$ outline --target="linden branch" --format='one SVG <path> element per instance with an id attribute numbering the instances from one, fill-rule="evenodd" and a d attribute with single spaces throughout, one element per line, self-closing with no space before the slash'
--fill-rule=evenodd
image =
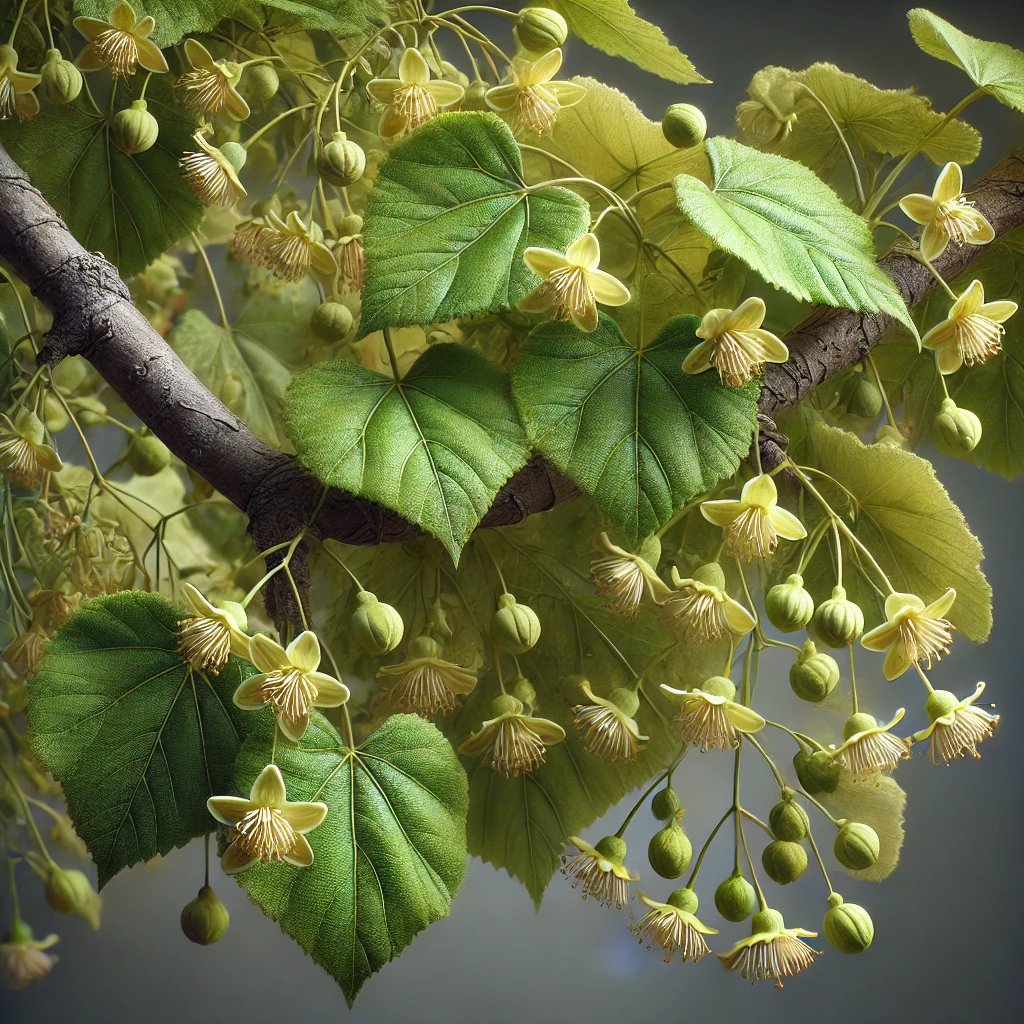
<path id="1" fill-rule="evenodd" d="M 405 540 L 417 534 L 419 529 L 388 509 L 339 490 L 325 489 L 294 458 L 262 442 L 198 380 L 132 303 L 126 285 L 102 255 L 87 252 L 0 144 L 0 257 L 52 314 L 54 320 L 38 359 L 52 366 L 68 355 L 85 356 L 138 417 L 174 454 L 247 515 L 253 540 L 259 550 L 274 548 L 308 530 L 322 538 L 363 545 Z M 766 369 L 760 408 L 768 425 L 781 408 L 797 403 L 830 376 L 859 361 L 891 324 L 886 316 L 820 308 L 785 338 L 791 353 L 788 363 Z M 577 495 L 576 488 L 537 457 L 505 484 L 480 525 L 491 527 L 510 525 Z M 1017 152 L 971 186 L 971 197 L 1001 235 L 1024 222 L 1024 152 Z M 295 546 L 289 566 L 295 587 L 282 572 L 273 576 L 263 594 L 268 612 L 278 624 L 299 622 L 308 598 L 309 581 L 305 545 Z M 907 254 L 891 253 L 880 261 L 912 306 L 936 287 L 928 270 Z M 977 248 L 951 246 L 935 265 L 946 278 L 960 274 L 978 255 Z M 778 461 L 782 451 L 765 434 L 764 456 Z M 281 551 L 267 559 L 271 566 L 286 556 Z"/>

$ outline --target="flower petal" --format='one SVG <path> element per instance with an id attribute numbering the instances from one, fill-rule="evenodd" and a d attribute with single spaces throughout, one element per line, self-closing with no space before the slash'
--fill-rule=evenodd
<path id="1" fill-rule="evenodd" d="M 430 81 L 430 71 L 425 59 L 417 49 L 410 47 L 404 51 L 399 64 L 399 78 L 404 85 L 413 84 L 424 85 Z"/>
<path id="2" fill-rule="evenodd" d="M 246 101 L 234 86 L 229 86 L 224 109 L 234 120 L 241 121 L 247 119 L 250 114 L 250 107 Z"/>
<path id="3" fill-rule="evenodd" d="M 463 86 L 456 82 L 439 79 L 428 83 L 423 87 L 432 96 L 439 106 L 446 107 L 460 101 L 465 96 L 465 90 Z"/>
<path id="4" fill-rule="evenodd" d="M 516 85 L 503 85 L 489 89 L 485 94 L 484 100 L 491 109 L 504 112 L 510 110 L 516 103 L 520 91 Z"/>
<path id="5" fill-rule="evenodd" d="M 212 56 L 205 46 L 195 38 L 187 38 L 184 43 L 185 55 L 193 69 L 200 70 L 214 70 L 214 61 Z"/>
<path id="6" fill-rule="evenodd" d="M 268 673 L 285 669 L 291 666 L 284 649 L 276 642 L 264 634 L 256 634 L 250 638 L 249 649 L 249 659 L 256 668 L 262 673 Z"/>
<path id="7" fill-rule="evenodd" d="M 955 329 L 954 321 L 947 319 L 937 324 L 926 333 L 922 339 L 922 347 L 937 351 L 948 345 L 956 346 Z"/>
<path id="8" fill-rule="evenodd" d="M 861 638 L 861 645 L 868 650 L 880 652 L 888 649 L 899 636 L 899 626 L 888 621 L 864 633 Z"/>
<path id="9" fill-rule="evenodd" d="M 596 303 L 592 302 L 582 307 L 574 307 L 569 310 L 570 320 L 577 328 L 588 333 L 592 333 L 597 328 L 599 320 L 598 312 Z"/>
<path id="10" fill-rule="evenodd" d="M 995 232 L 993 227 L 987 219 L 979 215 L 978 222 L 976 228 L 966 240 L 968 244 L 975 245 L 984 245 L 990 243 L 995 237 Z"/>
<path id="11" fill-rule="evenodd" d="M 325 708 L 339 707 L 347 702 L 350 696 L 350 691 L 348 686 L 333 677 L 323 673 L 313 672 L 308 677 L 317 688 L 317 696 L 314 702 L 314 706 Z"/>
<path id="12" fill-rule="evenodd" d="M 920 194 L 909 194 L 899 201 L 900 208 L 908 218 L 919 224 L 925 225 L 931 223 L 934 218 L 935 210 L 935 202 L 931 196 Z"/>
<path id="13" fill-rule="evenodd" d="M 904 674 L 910 668 L 912 661 L 907 646 L 898 640 L 889 647 L 883 662 L 883 673 L 888 681 L 892 681 Z"/>
<path id="14" fill-rule="evenodd" d="M 764 728 L 766 724 L 765 719 L 753 709 L 737 703 L 729 701 L 725 705 L 725 714 L 732 725 L 737 731 L 745 733 L 755 733 Z"/>
<path id="15" fill-rule="evenodd" d="M 730 318 L 729 330 L 742 331 L 749 331 L 760 327 L 766 315 L 766 305 L 760 297 L 750 296 L 734 309 Z"/>
<path id="16" fill-rule="evenodd" d="M 233 796 L 211 796 L 207 802 L 207 807 L 210 814 L 219 822 L 226 825 L 234 825 L 253 809 L 253 802 L 244 798 Z"/>
<path id="17" fill-rule="evenodd" d="M 301 834 L 308 833 L 320 825 L 325 819 L 328 813 L 328 804 L 321 802 L 289 802 L 281 808 L 282 815 L 295 831 Z"/>
<path id="18" fill-rule="evenodd" d="M 283 735 L 292 742 L 299 743 L 309 726 L 310 714 L 308 710 L 299 714 L 292 714 L 280 709 L 277 713 L 277 723 Z"/>
<path id="19" fill-rule="evenodd" d="M 1015 314 L 1019 308 L 1017 303 L 1011 300 L 995 300 L 983 304 L 978 308 L 977 312 L 996 323 L 1003 323 Z"/>
<path id="20" fill-rule="evenodd" d="M 110 16 L 110 25 L 123 30 L 128 31 L 135 27 L 136 21 L 136 15 L 134 10 L 131 5 L 123 0 L 120 1 L 114 8 Z"/>
<path id="21" fill-rule="evenodd" d="M 771 332 L 761 328 L 756 328 L 744 332 L 749 336 L 755 338 L 760 344 L 759 362 L 784 363 L 789 359 L 789 350 L 783 341 Z"/>
<path id="22" fill-rule="evenodd" d="M 269 699 L 265 696 L 264 689 L 267 678 L 267 674 L 254 674 L 241 683 L 234 692 L 233 701 L 237 707 L 247 710 L 257 710 L 265 707 Z"/>
<path id="23" fill-rule="evenodd" d="M 600 303 L 610 306 L 621 306 L 630 301 L 631 294 L 627 286 L 614 276 L 599 269 L 593 269 L 588 272 L 589 282 L 596 299 Z"/>
<path id="24" fill-rule="evenodd" d="M 752 478 L 745 483 L 742 489 L 740 501 L 746 506 L 758 507 L 766 510 L 776 506 L 778 494 L 776 485 L 772 477 L 763 473 Z"/>
<path id="25" fill-rule="evenodd" d="M 923 613 L 929 617 L 934 618 L 944 618 L 956 599 L 957 593 L 954 588 L 949 588 L 942 596 L 929 604 L 923 609 Z"/>
<path id="26" fill-rule="evenodd" d="M 937 223 L 931 222 L 925 227 L 920 240 L 920 251 L 922 256 L 930 262 L 934 260 L 944 252 L 949 242 L 949 238 Z"/>
<path id="27" fill-rule="evenodd" d="M 566 250 L 565 255 L 566 262 L 572 265 L 579 266 L 589 270 L 596 268 L 600 261 L 600 245 L 597 237 L 592 231 L 582 235 L 571 243 Z"/>
<path id="28" fill-rule="evenodd" d="M 521 299 L 519 305 L 519 309 L 525 312 L 534 313 L 542 313 L 551 309 L 554 304 L 554 291 L 547 283 L 543 283 Z"/>
<path id="29" fill-rule="evenodd" d="M 297 867 L 308 867 L 314 862 L 314 855 L 308 841 L 303 834 L 296 834 L 292 847 L 284 856 L 285 861 L 290 864 Z"/>
<path id="30" fill-rule="evenodd" d="M 705 371 L 711 367 L 711 356 L 714 350 L 713 342 L 703 341 L 691 349 L 687 354 L 682 364 L 682 372 L 689 374 L 697 374 Z"/>
<path id="31" fill-rule="evenodd" d="M 160 49 L 151 39 L 136 39 L 138 51 L 138 62 L 144 69 L 153 73 L 165 73 L 169 71 L 169 67 L 165 58 Z"/>
<path id="32" fill-rule="evenodd" d="M 243 848 L 237 841 L 230 844 L 225 851 L 221 859 L 222 870 L 229 875 L 237 874 L 259 859 Z"/>
<path id="33" fill-rule="evenodd" d="M 94 40 L 101 34 L 111 28 L 110 24 L 101 20 L 89 17 L 81 16 L 75 18 L 73 23 L 75 28 L 90 42 Z"/>
<path id="34" fill-rule="evenodd" d="M 549 82 L 545 88 L 554 95 L 560 107 L 565 108 L 576 105 L 584 99 L 587 93 L 587 87 L 581 83 L 564 81 Z"/>
<path id="35" fill-rule="evenodd" d="M 321 648 L 315 633 L 310 630 L 305 630 L 294 639 L 285 650 L 285 654 L 289 663 L 304 672 L 315 672 L 319 666 L 321 661 Z"/>
<path id="36" fill-rule="evenodd" d="M 395 94 L 402 86 L 402 82 L 396 79 L 373 79 L 367 83 L 366 88 L 367 93 L 375 100 L 384 104 L 389 104 L 393 101 Z"/>
<path id="37" fill-rule="evenodd" d="M 135 37 L 137 42 L 141 42 L 150 36 L 155 29 L 156 25 L 156 21 L 154 17 L 148 15 L 135 22 L 130 33 Z"/>
<path id="38" fill-rule="evenodd" d="M 949 162 L 944 166 L 937 179 L 933 190 L 932 197 L 936 203 L 950 202 L 958 198 L 963 192 L 963 176 L 961 167 L 956 162 Z"/>
<path id="39" fill-rule="evenodd" d="M 527 247 L 523 253 L 523 258 L 530 270 L 540 277 L 546 278 L 552 271 L 565 268 L 572 265 L 565 254 L 551 249 L 538 247 Z"/>
<path id="40" fill-rule="evenodd" d="M 902 612 L 909 610 L 920 611 L 926 607 L 923 600 L 915 594 L 902 592 L 893 592 L 886 597 L 884 607 L 886 618 L 891 622 L 897 618 Z"/>
<path id="41" fill-rule="evenodd" d="M 283 807 L 286 802 L 286 791 L 284 781 L 279 769 L 274 763 L 265 767 L 253 784 L 250 795 L 250 800 L 259 806 Z"/>
<path id="42" fill-rule="evenodd" d="M 778 536 L 786 540 L 795 541 L 804 539 L 807 535 L 806 529 L 797 516 L 788 510 L 776 505 L 771 509 L 769 514 Z"/>
<path id="43" fill-rule="evenodd" d="M 563 55 L 561 48 L 554 48 L 531 63 L 528 73 L 528 84 L 543 84 L 551 81 L 562 65 Z"/>
<path id="44" fill-rule="evenodd" d="M 754 616 L 738 602 L 726 595 L 724 603 L 724 612 L 727 624 L 732 632 L 738 635 L 745 635 L 753 629 L 756 623 Z"/>
<path id="45" fill-rule="evenodd" d="M 216 615 L 217 610 L 193 584 L 185 582 L 182 587 L 183 593 L 188 603 L 197 614 L 203 616 L 212 616 Z"/>
<path id="46" fill-rule="evenodd" d="M 700 509 L 703 517 L 710 522 L 721 527 L 726 527 L 730 525 L 745 511 L 746 507 L 743 502 L 731 499 L 721 499 L 701 502 Z"/>

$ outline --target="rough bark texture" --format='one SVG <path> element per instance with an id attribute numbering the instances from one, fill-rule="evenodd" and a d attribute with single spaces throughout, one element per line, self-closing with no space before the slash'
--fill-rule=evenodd
<path id="1" fill-rule="evenodd" d="M 54 322 L 38 358 L 53 365 L 68 355 L 84 355 L 140 418 L 182 460 L 247 515 L 255 544 L 261 551 L 291 539 L 306 527 L 323 537 L 363 546 L 415 537 L 418 529 L 390 510 L 338 490 L 327 491 L 294 458 L 263 443 L 200 382 L 136 308 L 116 271 L 101 255 L 87 252 L 72 236 L 63 222 L 0 144 L 0 257 L 52 313 Z M 780 408 L 797 403 L 831 375 L 859 361 L 890 325 L 887 317 L 821 307 L 786 338 L 792 356 L 786 364 L 767 367 L 762 392 L 762 454 L 769 463 L 780 459 L 783 440 L 773 433 L 773 418 Z M 574 486 L 537 457 L 507 482 L 482 522 L 483 526 L 508 526 L 578 494 Z M 1000 234 L 1024 222 L 1024 153 L 1018 152 L 972 186 L 971 197 Z M 309 587 L 304 545 L 299 545 L 289 566 L 296 587 L 280 572 L 264 592 L 269 614 L 280 624 L 300 620 L 297 592 L 304 603 Z M 936 286 L 928 271 L 907 254 L 892 253 L 881 261 L 911 306 Z M 979 254 L 974 247 L 950 247 L 936 265 L 945 276 L 956 276 Z"/>

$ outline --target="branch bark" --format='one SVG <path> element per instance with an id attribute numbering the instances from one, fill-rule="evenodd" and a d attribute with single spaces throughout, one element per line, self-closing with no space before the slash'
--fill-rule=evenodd
<path id="1" fill-rule="evenodd" d="M 263 443 L 202 384 L 133 305 L 126 285 L 101 254 L 87 252 L 0 144 L 0 256 L 54 317 L 38 358 L 53 366 L 68 355 L 84 355 L 141 420 L 183 461 L 247 515 L 255 545 L 262 551 L 293 538 L 304 529 L 347 543 L 365 545 L 407 540 L 419 529 L 380 505 L 334 489 L 325 490 L 294 458 Z M 782 458 L 772 419 L 781 408 L 797 403 L 834 373 L 859 361 L 890 325 L 889 317 L 820 307 L 788 336 L 789 362 L 766 368 L 760 404 L 763 417 L 762 445 L 765 459 Z M 537 457 L 505 484 L 480 525 L 489 527 L 511 525 L 577 495 L 576 487 Z M 971 186 L 972 198 L 1001 234 L 1024 222 L 1024 151 L 1019 151 Z M 298 545 L 289 565 L 290 576 L 278 572 L 264 594 L 268 612 L 277 624 L 301 622 L 307 614 L 308 576 L 304 545 Z M 907 254 L 893 252 L 881 261 L 911 306 L 936 287 L 928 270 Z M 977 248 L 951 246 L 935 266 L 947 277 L 961 273 L 978 255 Z M 279 552 L 267 559 L 272 567 L 285 556 Z"/>

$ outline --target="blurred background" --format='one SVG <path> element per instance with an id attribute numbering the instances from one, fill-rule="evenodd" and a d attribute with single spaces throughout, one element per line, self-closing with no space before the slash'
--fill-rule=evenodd
<path id="1" fill-rule="evenodd" d="M 902 864 L 881 886 L 834 878 L 847 900 L 867 906 L 876 924 L 875 943 L 865 955 L 847 958 L 831 950 L 781 992 L 726 974 L 713 957 L 698 965 L 665 964 L 627 931 L 628 916 L 582 901 L 557 874 L 538 912 L 517 882 L 474 859 L 450 918 L 432 926 L 394 963 L 366 985 L 351 1015 L 358 1020 L 512 1024 L 522 1021 L 650 1022 L 751 1016 L 764 1024 L 817 1016 L 836 1022 L 949 1022 L 1019 1019 L 1024 904 L 1021 897 L 1024 790 L 1019 729 L 1024 716 L 1018 615 L 1024 600 L 1019 482 L 1012 485 L 965 464 L 936 457 L 938 472 L 990 555 L 984 565 L 995 592 L 995 627 L 989 644 L 975 649 L 961 639 L 941 669 L 943 685 L 965 694 L 986 679 L 1004 723 L 981 760 L 934 768 L 922 752 L 900 770 L 898 781 L 909 793 Z M 18 994 L 0 990 L 1 1024 L 130 1024 L 134 1022 L 332 1020 L 350 1017 L 337 985 L 249 902 L 236 884 L 215 873 L 213 885 L 231 912 L 231 931 L 218 945 L 200 949 L 180 934 L 177 915 L 202 882 L 202 844 L 196 843 L 156 864 L 122 874 L 104 890 L 104 928 L 93 934 L 79 918 L 57 918 L 42 902 L 22 908 L 38 934 L 60 930 L 60 963 L 43 985 Z M 839 3 L 634 0 L 636 11 L 658 24 L 714 84 L 681 89 L 570 40 L 568 70 L 594 76 L 625 90 L 656 121 L 670 102 L 695 102 L 706 112 L 710 134 L 733 132 L 733 111 L 754 72 L 769 63 L 798 69 L 823 59 L 890 89 L 914 86 L 945 110 L 969 90 L 958 70 L 923 55 L 908 36 L 904 5 L 884 0 Z M 732 772 L 714 754 L 688 759 L 677 776 L 691 836 L 700 841 L 719 815 Z M 999 2 L 956 3 L 937 0 L 929 8 L 976 36 L 1024 45 L 1021 20 Z M 977 167 L 985 169 L 1024 140 L 1024 119 L 986 98 L 967 114 L 986 139 Z M 825 907 L 820 881 L 811 872 L 779 896 L 788 923 L 818 930 Z M 702 873 L 704 907 L 710 908 L 711 888 L 731 871 L 731 842 L 715 844 Z M 642 810 L 634 827 L 637 865 L 655 822 Z M 746 925 L 725 926 L 715 948 L 724 948 L 748 932 Z M 592 838 L 618 827 L 621 809 L 589 831 Z M 769 806 L 767 786 L 760 801 L 754 784 L 749 806 Z"/>

